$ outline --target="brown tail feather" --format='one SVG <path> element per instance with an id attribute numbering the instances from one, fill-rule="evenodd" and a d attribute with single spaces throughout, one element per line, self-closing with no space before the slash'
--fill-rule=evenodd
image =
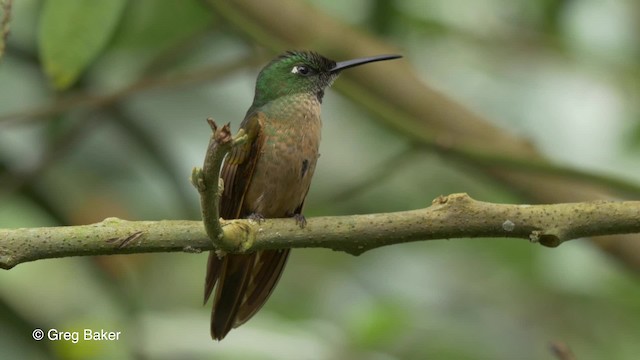
<path id="1" fill-rule="evenodd" d="M 211 335 L 213 339 L 220 340 L 231 330 L 234 324 L 236 316 L 249 281 L 254 264 L 255 254 L 248 255 L 226 255 L 222 260 L 223 263 L 220 271 L 212 310 L 211 325 Z"/>
<path id="2" fill-rule="evenodd" d="M 211 251 L 208 258 L 204 292 L 204 298 L 203 305 L 206 305 L 209 299 L 213 289 L 217 281 L 223 263 L 223 259 L 218 258 L 217 254 L 215 252 Z"/>
<path id="3" fill-rule="evenodd" d="M 205 284 L 205 302 L 209 297 L 215 284 L 217 283 L 211 319 L 211 335 L 213 339 L 220 340 L 233 328 L 239 326 L 253 316 L 265 303 L 279 279 L 287 259 L 289 250 L 269 250 L 246 255 L 227 255 L 220 259 L 212 252 L 209 257 L 207 276 Z"/>
<path id="4" fill-rule="evenodd" d="M 261 266 L 254 270 L 254 277 L 247 290 L 247 294 L 237 315 L 234 327 L 237 327 L 243 324 L 259 311 L 269 298 L 282 274 L 287 261 L 290 249 L 284 250 L 275 250 L 259 252 L 256 261 L 256 266 Z"/>

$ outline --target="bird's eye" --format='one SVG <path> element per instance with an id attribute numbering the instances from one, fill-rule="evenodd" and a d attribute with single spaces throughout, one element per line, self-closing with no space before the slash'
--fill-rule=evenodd
<path id="1" fill-rule="evenodd" d="M 292 68 L 291 72 L 295 74 L 299 74 L 303 76 L 306 76 L 311 74 L 312 72 L 310 68 L 306 66 L 302 65 L 297 65 Z"/>

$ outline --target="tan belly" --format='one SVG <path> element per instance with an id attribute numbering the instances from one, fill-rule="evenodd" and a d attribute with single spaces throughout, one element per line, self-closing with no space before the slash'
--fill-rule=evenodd
<path id="1" fill-rule="evenodd" d="M 270 128 L 265 131 L 267 137 L 254 171 L 253 177 L 245 198 L 243 207 L 251 213 L 256 213 L 268 218 L 293 216 L 304 200 L 309 189 L 319 155 L 318 151 L 320 140 L 320 120 L 318 116 L 313 119 L 306 118 L 306 127 L 299 123 L 292 126 L 288 124 L 265 124 Z"/>

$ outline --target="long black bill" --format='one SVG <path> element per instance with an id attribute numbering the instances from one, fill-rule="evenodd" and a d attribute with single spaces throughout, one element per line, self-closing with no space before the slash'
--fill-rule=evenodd
<path id="1" fill-rule="evenodd" d="M 344 61 L 339 62 L 331 69 L 331 73 L 335 73 L 343 70 L 349 68 L 372 62 L 382 61 L 396 59 L 403 57 L 400 55 L 379 55 L 370 57 L 355 59 Z"/>

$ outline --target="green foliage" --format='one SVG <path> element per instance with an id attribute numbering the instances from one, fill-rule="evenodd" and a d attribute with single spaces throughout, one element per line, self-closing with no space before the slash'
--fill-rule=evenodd
<path id="1" fill-rule="evenodd" d="M 141 52 L 156 48 L 164 48 L 179 41 L 186 39 L 196 31 L 210 25 L 212 16 L 208 10 L 203 6 L 201 1 L 194 0 L 174 1 L 164 1 L 160 3 L 155 0 L 136 0 L 129 4 L 114 39 L 113 44 L 113 49 L 131 49 Z"/>
<path id="2" fill-rule="evenodd" d="M 405 324 L 409 321 L 410 317 L 405 308 L 398 304 L 386 303 L 381 301 L 370 304 L 364 304 L 358 307 L 353 316 L 350 326 L 349 333 L 352 334 L 354 343 L 363 349 L 380 348 L 392 345 L 401 338 L 406 330 Z"/>
<path id="3" fill-rule="evenodd" d="M 59 90 L 67 89 L 77 80 L 82 73 L 98 56 L 108 43 L 112 36 L 127 4 L 127 0 L 94 1 L 90 0 L 49 0 L 44 2 L 41 12 L 39 26 L 39 51 L 43 67 L 53 86 Z"/>

